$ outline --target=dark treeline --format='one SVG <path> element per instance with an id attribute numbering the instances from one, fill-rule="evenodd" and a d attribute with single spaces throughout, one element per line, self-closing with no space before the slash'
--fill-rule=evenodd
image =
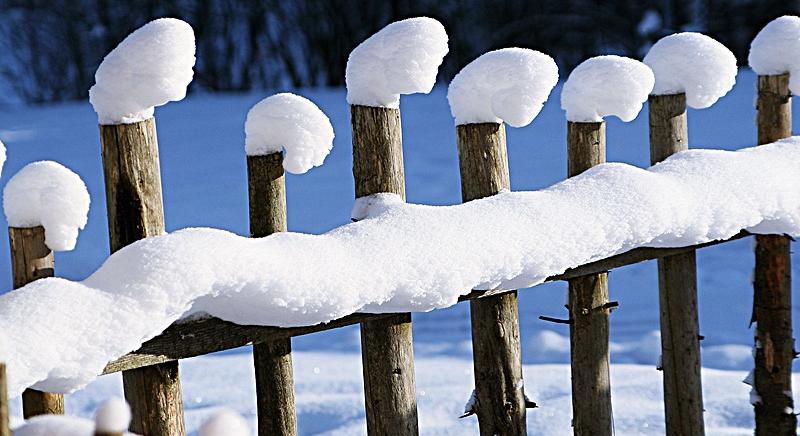
<path id="1" fill-rule="evenodd" d="M 96 69 L 105 54 L 133 30 L 152 19 L 167 16 L 180 18 L 192 24 L 198 41 L 196 75 L 192 87 L 212 91 L 226 91 L 343 85 L 346 57 L 358 43 L 391 21 L 423 14 L 439 19 L 449 31 L 450 49 L 439 79 L 447 81 L 464 65 L 487 50 L 513 46 L 533 48 L 554 56 L 562 69 L 562 75 L 588 56 L 609 53 L 640 57 L 655 40 L 664 35 L 683 30 L 702 31 L 726 44 L 736 55 L 741 65 L 745 63 L 750 40 L 765 23 L 780 15 L 800 13 L 800 1 L 774 0 L 618 0 L 608 1 L 574 0 L 531 1 L 519 0 L 395 0 L 385 1 L 319 0 L 148 0 L 130 1 L 98 0 L 0 0 L 0 73 L 6 86 L 25 102 L 36 103 L 86 98 Z"/>

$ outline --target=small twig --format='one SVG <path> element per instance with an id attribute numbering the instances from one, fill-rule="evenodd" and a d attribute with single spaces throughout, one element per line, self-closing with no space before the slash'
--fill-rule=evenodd
<path id="1" fill-rule="evenodd" d="M 705 340 L 705 336 L 703 335 L 698 335 L 698 340 L 701 341 Z"/>
<path id="2" fill-rule="evenodd" d="M 460 416 L 459 415 L 459 419 L 460 419 L 471 416 L 475 414 L 475 411 L 471 410 L 467 412 Z"/>
<path id="3" fill-rule="evenodd" d="M 554 323 L 563 324 L 569 324 L 571 325 L 573 323 L 571 319 L 562 319 L 550 317 L 542 315 L 542 316 L 537 317 L 541 320 Z"/>

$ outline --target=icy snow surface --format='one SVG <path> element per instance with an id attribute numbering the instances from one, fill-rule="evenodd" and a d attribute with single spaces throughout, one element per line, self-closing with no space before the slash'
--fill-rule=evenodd
<path id="1" fill-rule="evenodd" d="M 790 82 L 789 86 L 792 93 L 796 95 L 800 94 L 800 17 L 794 16 L 782 16 L 768 23 L 756 36 L 751 44 L 748 60 L 750 66 L 758 75 L 776 75 L 790 73 Z"/>
<path id="2" fill-rule="evenodd" d="M 611 55 L 590 58 L 578 65 L 571 73 L 563 87 L 561 97 L 561 106 L 570 122 L 599 122 L 606 116 L 616 116 L 626 122 L 633 120 L 638 114 L 653 88 L 655 79 L 652 70 L 641 62 L 629 58 Z"/>
<path id="3" fill-rule="evenodd" d="M 246 421 L 237 413 L 231 410 L 223 410 L 216 413 L 203 424 L 199 429 L 199 436 L 250 436 L 252 433 Z"/>
<path id="4" fill-rule="evenodd" d="M 98 115 L 100 125 L 133 123 L 153 117 L 154 106 L 160 106 L 172 101 L 182 100 L 186 94 L 186 89 L 193 77 L 193 69 L 195 62 L 195 43 L 193 30 L 190 25 L 183 21 L 171 18 L 162 18 L 150 22 L 133 32 L 105 57 L 95 74 L 95 84 L 89 91 L 90 101 Z"/>
<path id="5" fill-rule="evenodd" d="M 334 132 L 330 120 L 314 103 L 303 97 L 289 93 L 281 93 L 266 98 L 253 106 L 248 113 L 245 128 L 246 135 L 245 146 L 247 155 L 264 155 L 285 150 L 283 165 L 287 171 L 297 174 L 306 173 L 310 168 L 322 165 L 333 146 Z"/>
<path id="6" fill-rule="evenodd" d="M 79 231 L 86 225 L 90 203 L 90 197 L 85 184 L 77 174 L 57 162 L 49 161 L 40 161 L 28 164 L 12 177 L 3 190 L 3 207 L 9 226 L 18 227 L 33 227 L 41 225 L 45 228 L 45 241 L 47 246 L 54 251 L 68 251 L 73 249 L 77 241 Z"/>
<path id="7" fill-rule="evenodd" d="M 733 88 L 738 70 L 735 56 L 729 49 L 711 37 L 696 32 L 685 32 L 669 35 L 656 42 L 642 61 L 651 68 L 655 76 L 655 83 L 652 95 L 664 95 L 682 93 L 686 93 L 686 102 L 689 107 L 700 109 L 709 107 Z"/>
<path id="8" fill-rule="evenodd" d="M 681 246 L 730 237 L 739 232 L 800 234 L 800 137 L 739 151 L 693 150 L 682 152 L 647 170 L 620 163 L 603 164 L 541 191 L 505 193 L 455 206 L 431 206 L 379 201 L 364 211 L 365 219 L 319 235 L 282 233 L 259 239 L 245 238 L 219 229 L 188 229 L 136 242 L 110 256 L 101 268 L 81 283 L 50 277 L 0 296 L 0 354 L 7 363 L 12 396 L 31 385 L 40 390 L 60 392 L 73 390 L 92 380 L 110 360 L 138 347 L 177 319 L 194 313 L 205 312 L 236 323 L 294 326 L 325 322 L 355 312 L 422 311 L 454 305 L 459 296 L 473 289 L 501 288 L 512 289 L 532 286 L 571 267 L 642 246 Z"/>
<path id="9" fill-rule="evenodd" d="M 558 81 L 558 67 L 550 56 L 533 50 L 520 48 L 506 48 L 485 53 L 463 68 L 454 78 L 448 88 L 448 99 L 456 125 L 475 123 L 497 123 L 504 122 L 514 127 L 522 127 L 529 124 L 540 112 L 552 89 Z"/>
<path id="10" fill-rule="evenodd" d="M 448 51 L 448 37 L 442 24 L 434 19 L 425 17 L 415 17 L 391 23 L 356 47 L 349 56 L 346 67 L 347 100 L 350 105 L 398 108 L 400 94 L 429 93 L 435 84 L 438 69 Z"/>
<path id="11" fill-rule="evenodd" d="M 95 416 L 95 429 L 100 432 L 109 433 L 119 433 L 127 430 L 131 420 L 131 409 L 125 400 L 118 397 L 107 399 L 98 409 Z"/>

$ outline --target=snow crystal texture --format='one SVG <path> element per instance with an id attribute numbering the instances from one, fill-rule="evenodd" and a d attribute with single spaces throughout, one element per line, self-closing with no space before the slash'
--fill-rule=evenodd
<path id="1" fill-rule="evenodd" d="M 0 296 L 0 354 L 8 364 L 9 390 L 13 397 L 27 387 L 54 392 L 71 391 L 94 379 L 109 361 L 135 349 L 178 319 L 204 312 L 235 323 L 285 326 L 310 325 L 339 318 L 354 312 L 407 312 L 449 307 L 471 289 L 517 289 L 536 285 L 566 269 L 643 246 L 683 246 L 732 237 L 743 229 L 755 233 L 800 235 L 800 136 L 770 144 L 738 151 L 692 150 L 681 152 L 646 170 L 621 163 L 603 163 L 579 175 L 540 191 L 510 192 L 453 206 L 408 205 L 390 197 L 360 206 L 361 220 L 318 235 L 283 232 L 263 238 L 246 238 L 219 229 L 188 229 L 139 241 L 114 253 L 95 273 L 80 283 L 58 278 L 42 279 Z"/>
<path id="2" fill-rule="evenodd" d="M 45 241 L 47 246 L 54 251 L 69 251 L 75 247 L 79 231 L 86 225 L 90 203 L 90 197 L 85 184 L 77 174 L 57 162 L 49 161 L 41 161 L 28 164 L 12 177 L 3 190 L 3 207 L 9 226 L 16 227 L 30 227 L 43 226 L 45 230 Z"/>
<path id="3" fill-rule="evenodd" d="M 750 66 L 758 75 L 778 75 L 786 73 L 790 73 L 790 82 L 789 86 L 792 93 L 796 95 L 800 94 L 800 17 L 794 16 L 782 16 L 768 23 L 757 35 L 751 44 L 748 60 Z"/>
<path id="4" fill-rule="evenodd" d="M 449 86 L 447 96 L 456 125 L 475 123 L 497 123 L 504 122 L 514 127 L 522 127 L 529 124 L 540 112 L 552 89 L 558 81 L 558 68 L 554 60 L 549 56 L 534 50 L 519 48 L 508 48 L 489 52 L 484 54 L 463 68 L 454 78 Z"/>
<path id="5" fill-rule="evenodd" d="M 118 433 L 126 431 L 131 421 L 131 410 L 126 401 L 121 398 L 110 398 L 103 403 L 98 409 L 95 416 L 95 428 L 98 432 L 109 433 Z"/>
<path id="6" fill-rule="evenodd" d="M 590 58 L 580 64 L 572 71 L 563 87 L 561 97 L 561 106 L 566 112 L 567 119 L 572 122 L 599 122 L 606 116 L 616 116 L 626 122 L 633 120 L 638 114 L 653 88 L 655 79 L 652 70 L 641 62 L 629 58 L 611 55 Z"/>
<path id="7" fill-rule="evenodd" d="M 162 18 L 150 22 L 133 32 L 105 57 L 95 74 L 95 83 L 89 91 L 90 101 L 98 115 L 99 123 L 104 125 L 133 123 L 147 119 L 153 116 L 155 106 L 160 106 L 172 101 L 179 101 L 185 97 L 187 87 L 192 80 L 195 61 L 195 42 L 193 30 L 190 25 L 183 21 L 171 18 Z"/>
<path id="8" fill-rule="evenodd" d="M 356 47 L 350 54 L 346 67 L 347 100 L 349 104 L 379 107 L 399 108 L 399 94 L 430 93 L 435 83 L 438 69 L 448 51 L 448 37 L 444 28 L 437 20 L 425 17 L 417 17 L 391 23 Z"/>
<path id="9" fill-rule="evenodd" d="M 231 410 L 224 409 L 214 415 L 202 424 L 198 432 L 199 436 L 250 436 L 252 433 L 246 421 L 237 413 Z"/>
<path id="10" fill-rule="evenodd" d="M 245 144 L 246 155 L 264 155 L 285 150 L 283 165 L 287 171 L 297 174 L 305 173 L 313 167 L 322 165 L 333 146 L 334 132 L 329 118 L 311 101 L 303 97 L 289 93 L 281 93 L 266 98 L 253 106 L 248 113 L 245 128 L 246 135 Z"/>
<path id="11" fill-rule="evenodd" d="M 655 76 L 655 83 L 652 95 L 686 94 L 686 102 L 689 107 L 700 109 L 709 107 L 732 89 L 736 81 L 737 63 L 734 54 L 722 44 L 712 38 L 702 34 L 693 32 L 683 32 L 667 36 L 656 42 L 642 61 L 651 68 Z"/>

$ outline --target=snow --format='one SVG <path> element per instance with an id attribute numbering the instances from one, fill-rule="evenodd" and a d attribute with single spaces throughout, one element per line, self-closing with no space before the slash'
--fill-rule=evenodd
<path id="1" fill-rule="evenodd" d="M 3 190 L 3 207 L 9 226 L 18 227 L 28 227 L 43 226 L 45 230 L 45 244 L 54 251 L 68 251 L 75 248 L 79 231 L 83 229 L 87 222 L 90 203 L 90 197 L 86 186 L 80 176 L 57 162 L 49 161 L 39 161 L 28 164 L 12 177 Z"/>
<path id="2" fill-rule="evenodd" d="M 347 100 L 349 104 L 378 107 L 398 108 L 400 94 L 429 93 L 435 84 L 438 69 L 448 51 L 448 37 L 443 25 L 436 20 L 426 17 L 415 17 L 391 23 L 356 47 L 349 56 L 346 67 Z"/>
<path id="3" fill-rule="evenodd" d="M 620 163 L 601 164 L 575 177 L 538 191 L 512 192 L 453 206 L 415 205 L 377 198 L 362 211 L 366 218 L 319 235 L 280 233 L 256 240 L 217 229 L 186 229 L 136 242 L 111 255 L 100 269 L 80 283 L 51 277 L 0 296 L 0 353 L 8 363 L 9 389 L 14 395 L 31 385 L 40 390 L 62 392 L 81 387 L 93 379 L 109 361 L 126 353 L 182 317 L 204 312 L 235 323 L 290 327 L 326 322 L 357 311 L 372 312 L 425 311 L 455 305 L 459 296 L 473 289 L 516 289 L 535 285 L 566 269 L 642 246 L 682 246 L 731 237 L 743 229 L 756 233 L 800 234 L 800 137 L 733 152 L 714 150 L 689 150 L 675 155 L 647 170 Z M 87 342 L 86 337 L 102 338 Z"/>
<path id="4" fill-rule="evenodd" d="M 708 108 L 733 88 L 738 70 L 736 59 L 732 52 L 723 45 L 712 38 L 700 33 L 684 32 L 670 35 L 660 39 L 649 51 L 643 62 L 651 68 L 655 76 L 655 83 L 652 95 L 663 95 L 685 93 L 687 106 L 697 109 Z"/>
<path id="5" fill-rule="evenodd" d="M 0 141 L 0 174 L 2 174 L 2 170 L 6 161 L 7 156 L 6 153 L 6 148 L 2 141 Z"/>
<path id="6" fill-rule="evenodd" d="M 236 412 L 228 409 L 223 409 L 215 414 L 204 423 L 199 429 L 199 436 L 248 436 L 252 434 L 246 421 Z"/>
<path id="7" fill-rule="evenodd" d="M 60 415 L 40 415 L 27 420 L 16 428 L 12 426 L 13 432 L 13 436 L 94 436 L 96 427 L 94 422 L 88 419 L 80 417 Z M 114 431 L 124 435 L 135 436 L 135 434 L 127 432 L 127 424 Z M 96 430 L 102 430 L 98 426 Z"/>
<path id="8" fill-rule="evenodd" d="M 329 118 L 311 101 L 303 97 L 289 93 L 281 93 L 266 98 L 251 108 L 248 113 L 245 128 L 246 135 L 245 144 L 246 154 L 250 156 L 257 155 L 264 155 L 285 150 L 283 165 L 286 170 L 295 174 L 303 174 L 313 167 L 321 166 L 333 147 L 334 131 Z"/>
<path id="9" fill-rule="evenodd" d="M 607 116 L 616 116 L 626 122 L 633 120 L 638 114 L 653 88 L 655 79 L 652 70 L 644 64 L 633 59 L 612 55 L 592 57 L 583 62 L 572 71 L 563 87 L 561 97 L 561 108 L 566 111 L 567 120 L 573 122 L 600 122 Z"/>
<path id="10" fill-rule="evenodd" d="M 760 75 L 778 75 L 786 73 L 790 73 L 790 80 L 789 87 L 792 93 L 796 95 L 800 93 L 800 17 L 794 16 L 782 16 L 768 23 L 756 36 L 752 41 L 748 58 L 748 62 L 753 71 Z"/>
<path id="11" fill-rule="evenodd" d="M 89 91 L 90 101 L 97 113 L 100 124 L 127 124 L 145 120 L 153 116 L 155 106 L 160 106 L 172 101 L 182 100 L 186 94 L 186 89 L 193 77 L 193 69 L 195 62 L 195 43 L 193 30 L 189 24 L 178 19 L 162 18 L 150 22 L 135 31 L 126 38 L 104 58 L 95 75 L 95 83 Z"/>
<path id="12" fill-rule="evenodd" d="M 105 433 L 121 433 L 126 431 L 131 421 L 131 410 L 126 401 L 118 397 L 107 399 L 98 409 L 95 416 L 95 431 Z"/>
<path id="13" fill-rule="evenodd" d="M 533 50 L 521 48 L 506 48 L 485 53 L 463 68 L 454 78 L 448 87 L 448 99 L 456 125 L 475 123 L 499 123 L 504 122 L 514 127 L 522 127 L 531 123 L 541 110 L 551 91 L 558 81 L 558 68 L 555 62 L 550 56 Z"/>

